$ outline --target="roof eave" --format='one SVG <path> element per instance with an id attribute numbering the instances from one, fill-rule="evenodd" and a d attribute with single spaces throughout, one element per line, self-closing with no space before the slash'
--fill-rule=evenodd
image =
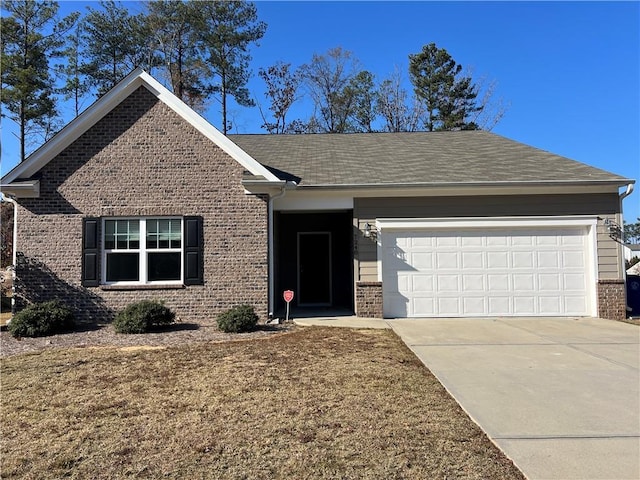
<path id="1" fill-rule="evenodd" d="M 431 182 L 409 183 L 381 183 L 359 184 L 316 184 L 308 185 L 302 184 L 298 186 L 302 189 L 333 190 L 375 189 L 380 190 L 386 189 L 409 188 L 459 188 L 463 189 L 486 188 L 543 187 L 577 187 L 600 186 L 622 187 L 630 184 L 634 184 L 635 180 L 622 178 L 618 180 L 592 180 L 568 181 L 564 180 L 552 181 L 506 181 L 484 182 Z"/>
<path id="2" fill-rule="evenodd" d="M 39 198 L 40 194 L 40 180 L 37 179 L 31 180 L 15 182 L 8 184 L 0 184 L 0 190 L 3 194 L 18 198 Z"/>
<path id="3" fill-rule="evenodd" d="M 242 179 L 242 185 L 247 193 L 257 195 L 269 195 L 270 197 L 280 193 L 286 187 L 288 182 L 284 180 L 271 181 L 264 179 Z"/>

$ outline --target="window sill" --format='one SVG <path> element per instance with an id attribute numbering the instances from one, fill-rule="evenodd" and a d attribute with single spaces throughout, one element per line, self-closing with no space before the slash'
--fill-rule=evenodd
<path id="1" fill-rule="evenodd" d="M 101 285 L 100 288 L 101 290 L 110 291 L 124 291 L 147 290 L 169 290 L 184 289 L 186 285 L 180 284 L 141 284 L 139 285 Z"/>

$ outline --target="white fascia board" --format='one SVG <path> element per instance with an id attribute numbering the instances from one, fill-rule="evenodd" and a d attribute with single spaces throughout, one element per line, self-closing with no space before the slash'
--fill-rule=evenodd
<path id="1" fill-rule="evenodd" d="M 484 228 L 501 228 L 538 227 L 591 227 L 595 230 L 598 220 L 598 216 L 586 215 L 577 216 L 543 216 L 521 217 L 458 217 L 436 218 L 376 218 L 376 230 L 381 231 L 387 229 L 443 229 Z"/>
<path id="2" fill-rule="evenodd" d="M 156 80 L 142 69 L 137 68 L 123 79 L 112 89 L 94 103 L 68 124 L 57 134 L 11 171 L 2 180 L 2 184 L 8 184 L 19 178 L 30 178 L 66 148 L 117 106 L 139 87 L 144 86 L 160 100 L 218 146 L 246 169 L 255 175 L 260 175 L 271 181 L 280 181 L 276 176 L 241 149 Z"/>

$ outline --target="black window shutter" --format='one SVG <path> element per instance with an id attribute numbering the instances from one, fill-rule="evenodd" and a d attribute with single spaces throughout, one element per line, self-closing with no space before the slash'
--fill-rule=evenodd
<path id="1" fill-rule="evenodd" d="M 98 228 L 99 218 L 88 217 L 83 219 L 82 257 L 82 285 L 89 287 L 99 286 L 99 273 L 98 275 L 99 253 Z"/>
<path id="2" fill-rule="evenodd" d="M 202 217 L 184 217 L 184 241 L 185 245 L 184 258 L 184 285 L 201 285 L 204 283 L 203 278 L 203 225 Z"/>

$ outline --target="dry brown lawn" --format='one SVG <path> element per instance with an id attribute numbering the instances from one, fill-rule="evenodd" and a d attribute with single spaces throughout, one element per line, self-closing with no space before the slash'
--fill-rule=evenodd
<path id="1" fill-rule="evenodd" d="M 439 479 L 518 479 L 525 478 L 466 415 L 431 374 L 391 331 L 309 327 L 260 339 L 154 348 L 83 348 L 51 350 L 2 358 L 1 376 L 1 478 L 39 479 L 50 478 L 106 479 L 123 478 L 238 479 Z"/>

